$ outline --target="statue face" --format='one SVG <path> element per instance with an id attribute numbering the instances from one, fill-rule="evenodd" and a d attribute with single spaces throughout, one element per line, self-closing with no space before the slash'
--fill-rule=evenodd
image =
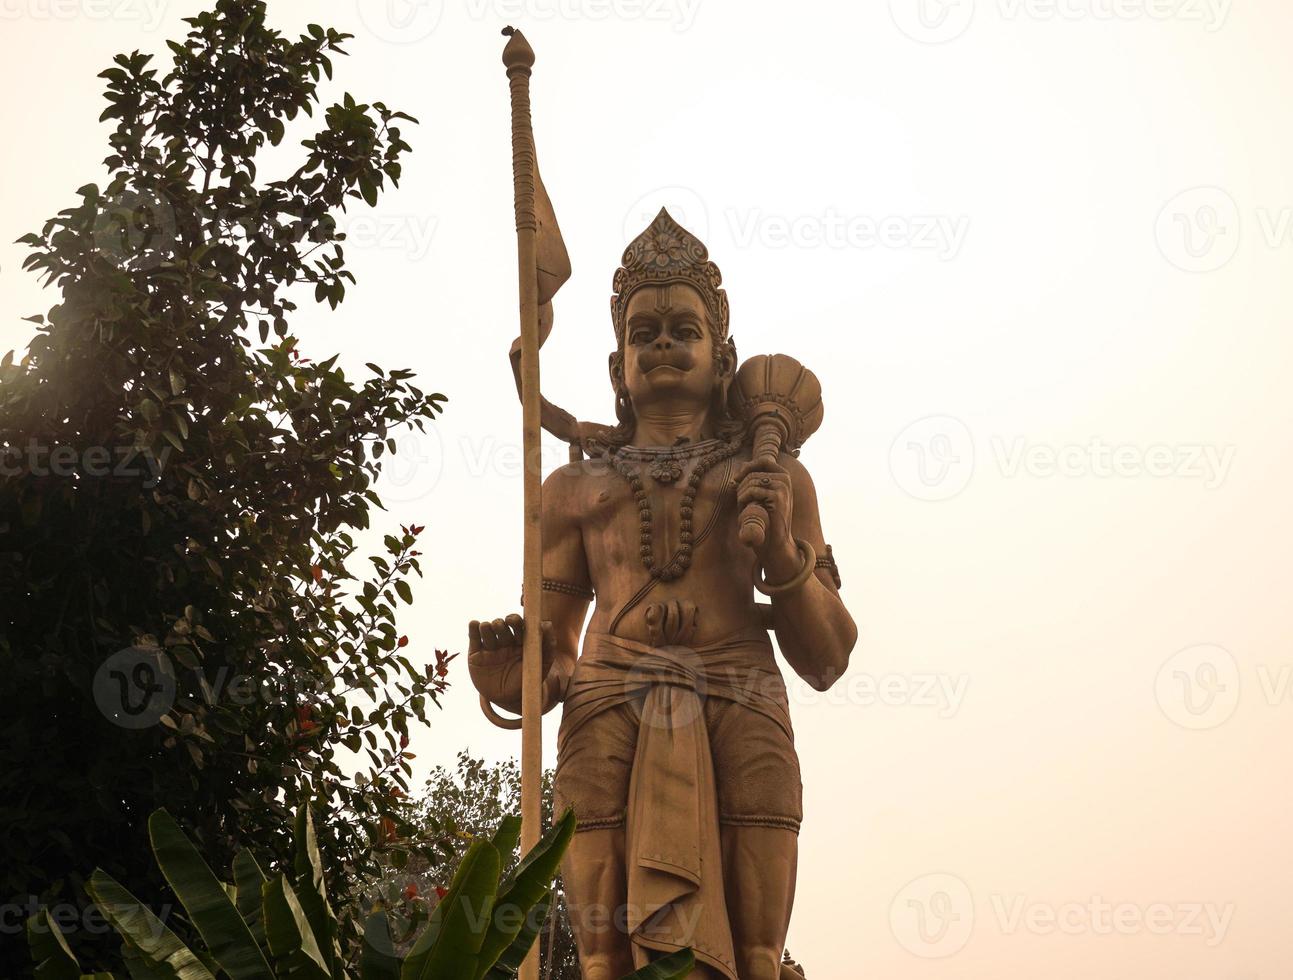
<path id="1" fill-rule="evenodd" d="M 702 297 L 697 290 L 687 284 L 644 285 L 631 294 L 625 313 L 624 378 L 633 404 L 664 398 L 707 404 L 711 398 L 716 382 L 712 329 Z"/>

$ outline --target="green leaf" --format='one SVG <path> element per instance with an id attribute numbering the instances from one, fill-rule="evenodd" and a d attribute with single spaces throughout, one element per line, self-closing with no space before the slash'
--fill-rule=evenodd
<path id="1" fill-rule="evenodd" d="M 691 950 L 687 949 L 666 956 L 627 976 L 622 980 L 680 980 L 692 974 L 695 964 L 695 957 Z"/>
<path id="2" fill-rule="evenodd" d="M 406 604 L 412 604 L 412 594 L 409 584 L 404 580 L 399 580 L 395 582 L 395 588 L 400 597 L 404 600 Z"/>
<path id="3" fill-rule="evenodd" d="M 292 977 L 307 980 L 330 980 L 330 974 L 298 898 L 285 877 L 280 875 L 264 884 L 262 890 L 265 932 L 271 952 Z"/>
<path id="4" fill-rule="evenodd" d="M 296 884 L 300 891 L 300 902 L 314 937 L 330 970 L 340 958 L 341 954 L 337 940 L 337 922 L 327 897 L 322 862 L 309 803 L 305 802 L 298 808 L 294 824 L 295 841 L 294 872 Z"/>
<path id="5" fill-rule="evenodd" d="M 167 881 L 185 908 L 215 960 L 232 980 L 273 980 L 273 973 L 249 929 L 219 881 L 172 817 L 160 808 L 149 817 L 149 833 L 156 861 Z"/>
<path id="6" fill-rule="evenodd" d="M 27 920 L 27 940 L 32 959 L 35 963 L 34 976 L 37 980 L 80 980 L 81 972 L 78 962 L 68 946 L 61 930 L 50 919 L 46 909 L 42 908 L 33 916 Z"/>
<path id="7" fill-rule="evenodd" d="M 543 929 L 551 909 L 551 898 L 550 893 L 530 910 L 516 936 L 495 962 L 484 975 L 484 980 L 514 980 L 520 968 Z"/>
<path id="8" fill-rule="evenodd" d="M 371 176 L 366 172 L 361 172 L 358 176 L 358 183 L 361 194 L 365 202 L 370 206 L 375 206 L 377 199 L 377 188 Z"/>
<path id="9" fill-rule="evenodd" d="M 519 843 L 522 827 L 522 821 L 520 817 L 513 815 L 507 815 L 502 820 L 492 839 L 491 843 L 499 852 L 501 858 L 505 864 L 516 849 Z"/>
<path id="10" fill-rule="evenodd" d="M 360 980 L 400 980 L 400 969 L 401 963 L 391 938 L 389 924 L 385 911 L 380 909 L 373 912 L 365 921 L 363 941 L 360 963 Z"/>
<path id="11" fill-rule="evenodd" d="M 561 860 L 573 837 L 576 821 L 572 811 L 568 810 L 561 819 L 543 835 L 539 842 L 524 858 L 511 879 L 500 892 L 488 930 L 482 944 L 477 977 L 484 977 L 488 969 L 518 937 L 531 910 L 544 899 L 550 890 Z M 504 828 L 500 828 L 499 835 L 505 834 Z"/>
<path id="12" fill-rule="evenodd" d="M 488 841 L 476 840 L 464 857 L 446 894 L 435 908 L 427 927 L 411 949 L 402 969 L 401 980 L 445 980 L 477 976 L 480 950 L 492 919 L 493 904 L 501 870 L 501 860 L 497 850 Z"/>
<path id="13" fill-rule="evenodd" d="M 235 884 L 236 906 L 258 945 L 264 947 L 266 943 L 266 939 L 263 920 L 262 888 L 267 879 L 255 858 L 250 852 L 244 849 L 237 852 L 233 862 L 233 869 Z"/>
<path id="14" fill-rule="evenodd" d="M 167 980 L 214 980 L 212 973 L 184 943 L 159 919 L 127 890 L 103 871 L 97 869 L 86 884 L 86 891 L 104 916 L 125 942 L 127 949 L 150 964 L 153 976 Z"/>

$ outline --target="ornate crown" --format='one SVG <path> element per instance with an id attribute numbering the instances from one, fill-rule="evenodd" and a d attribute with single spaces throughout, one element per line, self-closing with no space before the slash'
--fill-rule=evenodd
<path id="1" fill-rule="evenodd" d="M 621 267 L 614 274 L 611 308 L 618 343 L 622 348 L 625 338 L 625 313 L 631 293 L 640 286 L 649 284 L 686 283 L 699 291 L 718 332 L 715 342 L 727 339 L 730 315 L 727 295 L 721 287 L 721 273 L 716 264 L 709 260 L 706 245 L 682 227 L 662 208 L 653 221 L 624 251 Z"/>

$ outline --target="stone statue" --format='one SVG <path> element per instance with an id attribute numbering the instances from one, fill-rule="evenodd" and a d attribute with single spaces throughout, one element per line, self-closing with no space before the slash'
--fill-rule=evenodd
<path id="1" fill-rule="evenodd" d="M 788 665 L 817 690 L 827 690 L 845 671 L 858 632 L 838 593 L 839 575 L 823 536 L 813 482 L 797 455 L 798 444 L 821 422 L 820 390 L 810 372 L 787 357 L 755 358 L 738 373 L 726 292 L 704 245 L 663 211 L 625 251 L 610 300 L 617 345 L 609 360 L 618 426 L 580 425 L 580 448 L 591 457 L 560 468 L 542 486 L 545 711 L 563 703 L 555 786 L 558 812 L 572 806 L 579 825 L 562 870 L 584 980 L 616 980 L 661 954 L 689 946 L 696 952 L 698 977 L 757 980 L 799 976 L 782 957 L 795 888 L 802 791 L 785 688 L 767 632 L 773 630 Z M 482 696 L 505 710 L 520 711 L 523 620 L 514 616 L 470 623 L 469 669 Z M 579 653 L 581 630 L 594 599 L 593 615 Z M 755 602 L 756 588 L 770 597 L 770 605 Z"/>

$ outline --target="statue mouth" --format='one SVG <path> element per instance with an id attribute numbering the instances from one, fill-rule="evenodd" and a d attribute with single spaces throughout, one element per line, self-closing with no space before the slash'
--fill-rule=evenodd
<path id="1" fill-rule="evenodd" d="M 644 369 L 643 373 L 647 375 L 662 371 L 670 371 L 682 374 L 686 373 L 691 370 L 692 365 L 687 363 L 677 363 L 671 360 L 662 360 L 659 362 L 650 366 L 643 365 Z"/>

